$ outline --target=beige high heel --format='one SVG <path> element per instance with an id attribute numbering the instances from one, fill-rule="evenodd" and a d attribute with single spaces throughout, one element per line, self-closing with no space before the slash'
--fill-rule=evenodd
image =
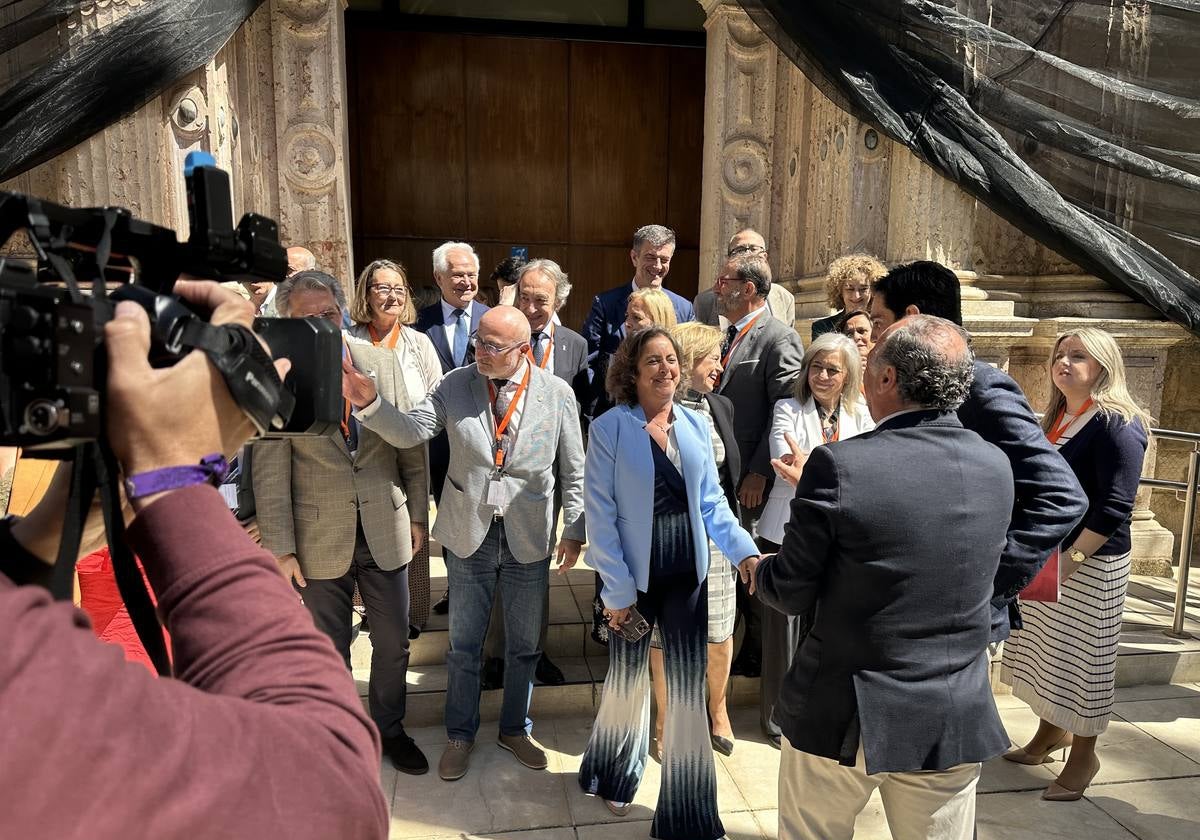
<path id="1" fill-rule="evenodd" d="M 1087 788 L 1095 778 L 1100 768 L 1099 758 L 1093 757 L 1094 764 L 1086 782 L 1080 790 L 1076 791 L 1064 787 L 1056 780 L 1047 787 L 1042 796 L 1042 800 L 1059 802 L 1076 801 L 1081 799 Z"/>
<path id="2" fill-rule="evenodd" d="M 1029 766 L 1035 766 L 1051 762 L 1055 760 L 1050 754 L 1063 750 L 1064 754 L 1063 759 L 1065 760 L 1065 751 L 1072 745 L 1072 733 L 1066 733 L 1061 739 L 1044 752 L 1040 753 L 1030 753 L 1024 747 L 1020 747 L 1003 754 L 1001 758 L 1011 762 Z"/>

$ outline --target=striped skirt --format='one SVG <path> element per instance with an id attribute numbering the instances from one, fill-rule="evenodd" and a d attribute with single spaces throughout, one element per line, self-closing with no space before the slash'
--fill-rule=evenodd
<path id="1" fill-rule="evenodd" d="M 1028 704 L 1037 717 L 1081 737 L 1097 736 L 1106 730 L 1114 703 L 1116 659 L 1130 569 L 1130 555 L 1090 557 L 1063 585 L 1059 603 L 1021 602 L 1023 630 L 1014 630 L 1003 648 L 1001 680 L 1012 686 L 1014 695 Z"/>

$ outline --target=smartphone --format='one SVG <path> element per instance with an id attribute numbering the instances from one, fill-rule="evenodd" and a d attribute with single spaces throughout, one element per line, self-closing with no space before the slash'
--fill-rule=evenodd
<path id="1" fill-rule="evenodd" d="M 616 632 L 627 642 L 635 643 L 650 632 L 651 627 L 644 617 L 637 611 L 636 607 L 631 607 L 628 618 L 620 626 Z"/>

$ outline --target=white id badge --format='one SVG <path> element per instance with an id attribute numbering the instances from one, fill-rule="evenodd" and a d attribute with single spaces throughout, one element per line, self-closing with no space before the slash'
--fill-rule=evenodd
<path id="1" fill-rule="evenodd" d="M 485 501 L 486 504 L 495 508 L 499 514 L 503 514 L 509 501 L 507 490 L 502 478 L 497 477 L 489 480 L 487 486 Z"/>

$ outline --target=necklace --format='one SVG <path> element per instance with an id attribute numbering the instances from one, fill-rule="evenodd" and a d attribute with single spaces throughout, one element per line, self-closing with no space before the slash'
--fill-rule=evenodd
<path id="1" fill-rule="evenodd" d="M 672 424 L 669 423 L 665 424 L 660 423 L 654 420 L 650 420 L 649 423 L 659 429 L 664 433 L 669 433 Z"/>

